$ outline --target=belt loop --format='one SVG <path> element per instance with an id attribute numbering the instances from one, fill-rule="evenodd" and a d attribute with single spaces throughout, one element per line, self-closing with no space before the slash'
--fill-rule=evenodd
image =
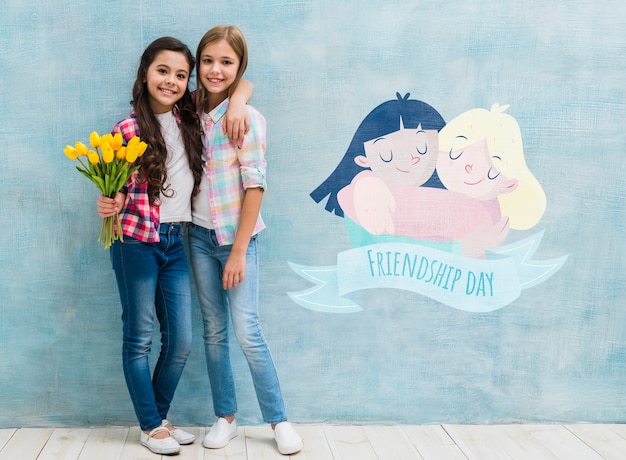
<path id="1" fill-rule="evenodd" d="M 188 222 L 170 222 L 166 223 L 161 223 L 159 229 L 160 233 L 175 235 L 182 235 L 186 233 Z"/>

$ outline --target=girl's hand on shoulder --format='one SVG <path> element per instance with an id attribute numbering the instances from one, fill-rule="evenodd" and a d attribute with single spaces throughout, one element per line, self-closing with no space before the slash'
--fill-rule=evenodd
<path id="1" fill-rule="evenodd" d="M 118 192 L 114 198 L 110 198 L 100 195 L 97 202 L 97 208 L 99 216 L 103 218 L 112 216 L 120 212 L 123 208 L 125 202 L 126 196 L 123 192 Z"/>
<path id="2" fill-rule="evenodd" d="M 225 115 L 222 127 L 224 133 L 229 137 L 230 141 L 236 143 L 237 147 L 241 148 L 243 141 L 244 135 L 248 133 L 250 129 L 250 124 L 247 106 L 246 106 L 245 102 L 240 102 L 236 99 L 231 99 L 229 106 Z"/>

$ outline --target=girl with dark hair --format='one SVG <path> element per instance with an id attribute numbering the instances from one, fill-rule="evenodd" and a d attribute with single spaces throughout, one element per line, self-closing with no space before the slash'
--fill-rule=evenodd
<path id="1" fill-rule="evenodd" d="M 125 143 L 138 134 L 149 146 L 139 161 L 142 167 L 130 177 L 125 186 L 114 198 L 99 197 L 97 205 L 100 217 L 113 216 L 117 211 L 122 225 L 123 241 L 116 240 L 109 251 L 115 273 L 122 306 L 123 338 L 122 354 L 125 379 L 141 430 L 140 442 L 155 454 L 177 454 L 181 444 L 193 443 L 195 436 L 171 425 L 166 417 L 190 350 L 192 330 L 191 315 L 192 305 L 189 273 L 182 237 L 191 219 L 191 200 L 198 192 L 203 173 L 202 148 L 202 128 L 187 84 L 195 64 L 194 57 L 187 46 L 175 38 L 163 37 L 152 42 L 143 53 L 133 88 L 132 112 L 114 126 L 113 133 L 121 133 Z M 152 375 L 149 360 L 151 351 L 155 315 L 159 322 L 161 338 L 161 350 Z M 251 86 L 248 81 L 243 87 L 235 109 L 245 116 L 234 123 L 246 123 L 245 101 L 251 96 Z"/>

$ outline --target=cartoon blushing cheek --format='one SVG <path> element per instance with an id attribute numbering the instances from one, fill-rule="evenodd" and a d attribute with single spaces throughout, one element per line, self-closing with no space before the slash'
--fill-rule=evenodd
<path id="1" fill-rule="evenodd" d="M 477 198 L 481 198 L 491 193 L 500 174 L 488 154 L 486 142 L 484 139 L 478 142 L 457 149 L 453 147 L 447 152 L 440 152 L 437 164 L 437 172 L 442 182 L 447 189 L 458 192 Z M 463 136 L 458 136 L 459 141 L 467 139 Z"/>
<path id="2" fill-rule="evenodd" d="M 517 180 L 509 179 L 502 175 L 499 168 L 503 164 L 500 156 L 489 156 L 485 139 L 468 146 L 457 149 L 452 148 L 449 152 L 441 152 L 437 164 L 438 175 L 443 184 L 447 189 L 464 194 L 471 197 L 483 200 L 494 198 L 501 193 L 508 193 L 516 188 Z"/>
<path id="3" fill-rule="evenodd" d="M 365 168 L 369 168 L 379 177 L 386 182 L 401 185 L 421 185 L 432 175 L 436 162 L 437 143 L 438 139 L 436 130 L 425 131 L 419 126 L 416 130 L 406 129 L 401 129 L 393 133 L 373 139 L 364 143 L 365 156 L 356 156 L 355 162 Z"/>

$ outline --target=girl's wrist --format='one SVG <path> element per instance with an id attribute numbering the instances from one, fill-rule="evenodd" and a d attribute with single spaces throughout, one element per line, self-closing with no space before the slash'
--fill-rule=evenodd
<path id="1" fill-rule="evenodd" d="M 236 94 L 231 95 L 230 98 L 231 103 L 238 103 L 246 106 L 247 100 L 244 96 Z"/>
<path id="2" fill-rule="evenodd" d="M 231 254 L 238 255 L 245 255 L 246 249 L 247 251 L 247 246 L 241 246 L 233 244 L 233 245 L 231 248 Z"/>

